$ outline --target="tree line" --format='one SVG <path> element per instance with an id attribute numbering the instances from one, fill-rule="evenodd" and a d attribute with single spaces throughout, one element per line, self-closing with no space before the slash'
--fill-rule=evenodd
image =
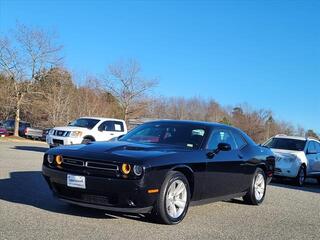
<path id="1" fill-rule="evenodd" d="M 83 84 L 77 84 L 71 72 L 63 64 L 62 51 L 62 45 L 57 44 L 55 36 L 41 29 L 33 28 L 18 24 L 13 32 L 7 36 L 0 36 L 0 119 L 16 119 L 14 135 L 18 135 L 18 124 L 21 119 L 29 122 L 38 127 L 50 127 L 64 125 L 72 120 L 81 116 L 99 116 L 117 118 L 121 118 L 125 120 L 145 118 L 150 119 L 183 119 L 218 122 L 238 127 L 243 130 L 257 142 L 262 142 L 271 136 L 282 133 L 292 135 L 319 137 L 313 130 L 306 130 L 299 126 L 295 126 L 288 122 L 278 120 L 273 117 L 273 113 L 269 110 L 263 109 L 253 109 L 246 104 L 233 106 L 223 106 L 213 99 L 204 99 L 200 97 L 187 98 L 183 97 L 168 97 L 158 96 L 154 92 L 158 80 L 142 76 L 141 67 L 137 60 L 119 61 L 109 65 L 104 75 L 99 77 L 91 76 L 86 76 Z"/>

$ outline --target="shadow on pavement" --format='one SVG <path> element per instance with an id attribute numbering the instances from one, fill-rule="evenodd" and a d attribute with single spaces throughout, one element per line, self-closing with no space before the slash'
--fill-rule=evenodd
<path id="1" fill-rule="evenodd" d="M 13 149 L 25 151 L 41 152 L 45 153 L 43 152 L 45 152 L 49 149 L 48 147 L 44 147 L 30 146 L 15 146 Z"/>
<path id="2" fill-rule="evenodd" d="M 114 219 L 120 217 L 145 222 L 151 221 L 143 215 L 111 213 L 100 210 L 82 207 L 65 203 L 54 197 L 43 177 L 41 171 L 28 171 L 24 172 L 10 172 L 10 178 L 4 179 L 0 179 L 0 200 L 8 201 L 9 202 L 27 205 L 52 212 L 71 215 L 91 218 Z"/>
<path id="3" fill-rule="evenodd" d="M 273 179 L 270 185 L 278 187 L 286 188 L 301 191 L 311 192 L 316 193 L 320 193 L 320 185 L 315 182 L 317 181 L 312 181 L 315 179 L 308 179 L 302 187 L 296 186 L 295 186 L 293 182 L 287 179 L 280 179 L 275 178 L 277 179 Z"/>

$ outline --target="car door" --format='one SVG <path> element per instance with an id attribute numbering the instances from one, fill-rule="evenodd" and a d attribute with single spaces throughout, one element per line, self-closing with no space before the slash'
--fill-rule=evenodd
<path id="1" fill-rule="evenodd" d="M 306 152 L 306 156 L 308 161 L 308 174 L 312 174 L 312 173 L 316 172 L 317 168 L 317 162 L 318 154 L 316 148 L 316 142 L 314 141 L 309 141 Z"/>
<path id="2" fill-rule="evenodd" d="M 223 128 L 217 128 L 219 129 L 214 129 L 212 133 L 208 142 L 207 149 L 209 151 L 216 149 L 219 143 L 228 143 L 231 147 L 231 151 L 221 151 L 211 158 L 208 157 L 207 163 L 206 174 L 206 186 L 204 190 L 204 198 L 211 198 L 220 197 L 237 193 L 242 192 L 244 189 L 245 184 L 244 173 L 245 169 L 243 164 L 244 160 L 238 147 L 237 146 L 235 139 L 231 131 L 227 129 Z"/>
<path id="3" fill-rule="evenodd" d="M 108 120 L 109 121 L 105 121 L 98 127 L 99 133 L 100 131 L 100 136 L 102 139 L 103 140 L 107 141 L 113 138 L 118 137 L 124 133 L 124 127 L 122 122 L 118 121 Z"/>
<path id="4" fill-rule="evenodd" d="M 317 155 L 314 163 L 314 172 L 319 173 L 320 173 L 320 143 L 318 142 L 314 142 L 317 154 L 315 155 Z"/>

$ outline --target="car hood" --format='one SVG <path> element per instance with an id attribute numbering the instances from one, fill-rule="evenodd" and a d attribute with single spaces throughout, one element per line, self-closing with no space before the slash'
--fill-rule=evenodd
<path id="1" fill-rule="evenodd" d="M 53 130 L 64 131 L 84 131 L 88 130 L 87 128 L 72 126 L 67 126 L 63 127 L 54 127 Z"/>
<path id="2" fill-rule="evenodd" d="M 95 142 L 86 144 L 66 146 L 57 147 L 50 150 L 46 153 L 55 154 L 60 154 L 65 155 L 69 157 L 75 157 L 98 160 L 106 160 L 119 161 L 136 160 L 153 159 L 174 154 L 178 152 L 182 152 L 191 151 L 189 149 L 165 145 L 151 144 L 144 144 L 134 143 L 123 141 L 112 141 L 110 142 Z"/>
<path id="3" fill-rule="evenodd" d="M 285 159 L 294 159 L 298 158 L 300 159 L 304 156 L 304 152 L 302 151 L 285 150 L 279 149 L 271 149 L 275 155 L 276 157 L 276 158 L 280 159 L 278 158 Z"/>

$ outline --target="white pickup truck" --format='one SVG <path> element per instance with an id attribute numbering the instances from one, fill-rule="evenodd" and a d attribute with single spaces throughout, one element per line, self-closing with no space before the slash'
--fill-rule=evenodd
<path id="1" fill-rule="evenodd" d="M 62 127 L 55 127 L 51 129 L 46 137 L 46 141 L 49 145 L 51 147 L 62 145 L 82 144 L 94 141 L 108 141 L 114 138 L 118 137 L 127 133 L 127 128 L 126 124 L 124 120 L 108 118 L 92 117 L 83 117 L 71 122 L 68 126 Z"/>

